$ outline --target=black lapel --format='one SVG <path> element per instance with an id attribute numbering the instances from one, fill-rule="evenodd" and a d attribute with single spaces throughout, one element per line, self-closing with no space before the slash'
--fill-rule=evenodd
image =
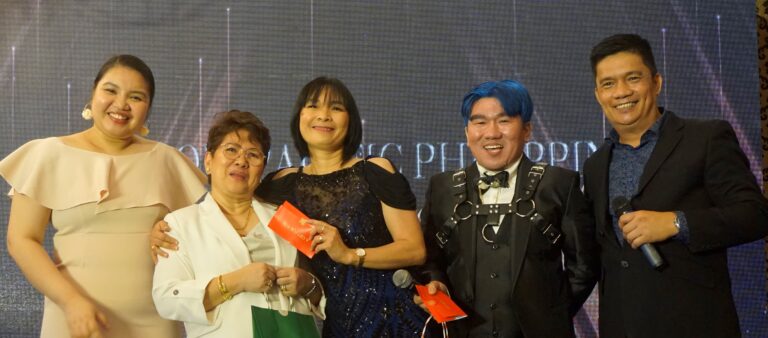
<path id="1" fill-rule="evenodd" d="M 615 235 L 609 211 L 609 194 L 608 190 L 609 172 L 612 149 L 612 145 L 608 141 L 592 155 L 595 166 L 594 178 L 593 183 L 595 191 L 592 191 L 590 194 L 595 204 L 595 218 L 598 224 L 602 223 L 604 230 L 610 237 L 616 246 L 620 246 Z"/>
<path id="2" fill-rule="evenodd" d="M 682 138 L 682 133 L 678 132 L 684 125 L 683 121 L 671 112 L 667 111 L 663 114 L 670 114 L 666 118 L 660 132 L 659 138 L 655 147 L 646 165 L 640 178 L 636 195 L 639 195 L 674 149 Z"/>
<path id="3" fill-rule="evenodd" d="M 466 271 L 470 282 L 474 285 L 475 275 L 476 254 L 477 232 L 477 217 L 471 217 L 467 220 L 460 223 L 458 227 L 458 234 L 461 248 L 467 248 L 467 250 L 462 250 L 461 254 L 464 256 L 464 261 L 468 271 Z M 477 182 L 479 178 L 479 172 L 476 163 L 474 162 L 466 168 L 467 200 L 474 205 L 481 203 L 478 195 Z M 470 291 L 474 294 L 474 289 Z"/>
<path id="4" fill-rule="evenodd" d="M 512 282 L 510 290 L 515 290 L 515 286 L 526 254 L 527 245 L 531 230 L 531 224 L 515 214 L 508 214 L 504 220 L 502 226 L 511 226 L 510 231 L 511 255 L 510 259 L 511 265 L 511 280 Z M 513 202 L 522 195 L 522 191 L 529 172 L 533 164 L 524 154 L 518 168 L 514 197 Z M 542 188 L 540 184 L 538 188 Z"/>

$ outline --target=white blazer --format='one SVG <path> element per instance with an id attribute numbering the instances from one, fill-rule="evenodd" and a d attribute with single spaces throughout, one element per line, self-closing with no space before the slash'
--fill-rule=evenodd
<path id="1" fill-rule="evenodd" d="M 179 251 L 170 252 L 168 258 L 160 258 L 155 268 L 152 294 L 157 311 L 164 318 L 183 321 L 188 337 L 252 337 L 251 305 L 268 309 L 265 295 L 261 293 L 242 292 L 208 312 L 204 309 L 203 300 L 207 284 L 218 276 L 238 269 L 252 262 L 249 253 L 241 238 L 233 228 L 211 196 L 207 194 L 203 202 L 170 213 L 164 218 L 171 228 L 169 234 L 179 241 Z M 304 314 L 313 314 L 321 319 L 325 318 L 324 312 L 325 296 L 317 308 L 303 297 L 285 297 L 275 289 L 269 298 L 280 297 L 281 309 L 272 308 L 276 310 L 288 310 Z M 278 236 L 270 229 L 266 229 L 277 251 L 273 262 L 266 262 L 275 266 L 295 266 L 297 259 L 297 250 L 290 244 Z M 275 213 L 275 207 L 253 199 L 252 207 L 261 222 L 266 225 Z"/>

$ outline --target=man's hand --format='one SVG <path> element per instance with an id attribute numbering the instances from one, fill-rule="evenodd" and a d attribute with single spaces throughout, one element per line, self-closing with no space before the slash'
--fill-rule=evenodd
<path id="1" fill-rule="evenodd" d="M 676 216 L 675 212 L 661 212 L 642 210 L 623 214 L 619 219 L 619 225 L 627 242 L 635 249 L 646 243 L 653 243 L 663 241 L 678 234 L 678 228 L 673 224 Z"/>
<path id="2" fill-rule="evenodd" d="M 426 286 L 430 295 L 435 295 L 439 289 L 448 295 L 448 289 L 446 285 L 439 281 L 430 281 Z M 427 308 L 418 294 L 415 294 L 413 298 L 414 303 L 422 308 L 423 310 L 428 312 Z"/>

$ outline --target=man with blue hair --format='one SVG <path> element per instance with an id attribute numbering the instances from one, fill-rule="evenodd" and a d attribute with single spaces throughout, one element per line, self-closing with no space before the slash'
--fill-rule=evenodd
<path id="1" fill-rule="evenodd" d="M 421 214 L 428 254 L 427 262 L 421 272 L 429 282 L 430 293 L 440 289 L 451 294 L 454 301 L 467 312 L 468 318 L 452 322 L 448 326 L 452 337 L 574 337 L 572 318 L 590 294 L 595 284 L 599 264 L 594 231 L 594 223 L 580 188 L 578 172 L 531 162 L 523 153 L 524 146 L 531 136 L 533 104 L 526 88 L 515 80 L 482 83 L 464 96 L 461 113 L 464 119 L 467 144 L 476 161 L 464 169 L 439 174 L 431 177 L 424 208 Z M 414 302 L 422 304 L 417 295 Z"/>

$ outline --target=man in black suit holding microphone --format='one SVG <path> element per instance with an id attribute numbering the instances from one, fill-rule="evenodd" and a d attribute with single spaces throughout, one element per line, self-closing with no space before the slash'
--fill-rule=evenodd
<path id="1" fill-rule="evenodd" d="M 532 130 L 533 104 L 526 88 L 516 81 L 506 80 L 484 83 L 473 89 L 464 98 L 461 112 L 464 119 L 467 145 L 477 161 L 465 168 L 432 176 L 421 215 L 428 255 L 422 278 L 431 281 L 428 285 L 432 290 L 450 291 L 451 298 L 468 314 L 468 318 L 449 323 L 450 337 L 574 337 L 572 317 L 589 295 L 596 281 L 598 267 L 594 223 L 580 188 L 578 173 L 565 169 L 532 162 L 522 152 Z"/>
<path id="2" fill-rule="evenodd" d="M 662 76 L 657 72 L 650 44 L 638 35 L 622 34 L 606 38 L 592 48 L 591 63 L 595 81 L 595 96 L 613 129 L 605 143 L 584 164 L 585 193 L 595 216 L 603 270 L 600 282 L 600 337 L 739 337 L 740 329 L 731 292 L 726 253 L 728 247 L 760 239 L 768 234 L 768 204 L 762 195 L 731 126 L 725 121 L 684 119 L 658 106 L 656 99 L 661 90 Z"/>

